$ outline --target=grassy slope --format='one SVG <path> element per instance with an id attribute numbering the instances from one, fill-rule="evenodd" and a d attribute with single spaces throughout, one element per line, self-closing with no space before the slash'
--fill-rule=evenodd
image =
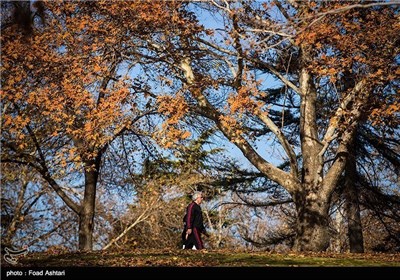
<path id="1" fill-rule="evenodd" d="M 156 266 L 179 267 L 253 267 L 280 266 L 325 266 L 338 267 L 371 266 L 380 267 L 384 266 L 395 267 L 400 267 L 400 254 L 333 254 L 323 253 L 313 254 L 309 253 L 305 254 L 281 254 L 265 252 L 245 252 L 225 251 L 221 250 L 215 251 L 203 251 L 169 250 L 149 250 L 92 252 L 90 253 L 31 253 L 18 259 L 18 266 L 23 267 L 50 266 L 80 267 L 87 266 L 126 267 L 152 267 Z M 2 266 L 7 266 L 7 263 L 2 262 Z"/>

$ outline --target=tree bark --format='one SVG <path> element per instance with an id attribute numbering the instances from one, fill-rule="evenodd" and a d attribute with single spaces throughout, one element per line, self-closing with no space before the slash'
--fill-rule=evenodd
<path id="1" fill-rule="evenodd" d="M 363 236 L 362 227 L 360 215 L 360 210 L 358 198 L 356 190 L 356 185 L 355 183 L 357 179 L 356 164 L 354 154 L 347 159 L 345 173 L 345 188 L 344 192 L 345 198 L 345 206 L 348 225 L 348 233 L 350 252 L 355 253 L 364 253 Z M 351 149 L 354 151 L 354 141 Z"/>
<path id="2" fill-rule="evenodd" d="M 312 59 L 310 52 L 309 47 L 301 46 L 301 55 L 303 67 L 300 72 L 299 82 L 301 93 L 301 103 L 300 108 L 301 112 L 300 125 L 301 152 L 303 157 L 301 183 L 294 194 L 292 194 L 296 206 L 297 216 L 296 237 L 294 247 L 295 251 L 312 251 L 316 252 L 325 251 L 329 246 L 328 217 L 328 213 L 331 193 L 323 182 L 323 171 L 324 161 L 322 153 L 321 155 L 322 146 L 318 135 L 316 111 L 317 93 L 312 76 L 307 67 Z"/>
<path id="3" fill-rule="evenodd" d="M 308 188 L 308 191 L 304 191 L 296 195 L 295 203 L 297 212 L 297 216 L 296 237 L 294 245 L 294 249 L 297 251 L 308 251 L 319 252 L 324 251 L 328 248 L 330 240 L 328 229 L 328 216 L 329 203 L 326 201 L 320 198 Z"/>
<path id="4" fill-rule="evenodd" d="M 97 157 L 97 159 L 92 161 L 87 161 L 85 168 L 85 188 L 83 201 L 79 215 L 79 250 L 86 251 L 91 251 L 93 246 L 93 237 L 94 221 L 95 207 L 96 187 L 99 173 L 100 159 L 102 157 Z"/>

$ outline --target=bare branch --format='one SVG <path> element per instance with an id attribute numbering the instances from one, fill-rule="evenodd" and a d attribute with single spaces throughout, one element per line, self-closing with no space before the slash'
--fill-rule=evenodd
<path id="1" fill-rule="evenodd" d="M 400 5 L 400 1 L 392 1 L 390 2 L 383 2 L 367 4 L 356 4 L 343 7 L 335 9 L 325 12 L 316 14 L 314 17 L 318 16 L 318 18 L 317 18 L 310 23 L 306 28 L 308 28 L 320 21 L 326 16 L 330 14 L 335 14 L 340 13 L 356 8 L 367 8 L 377 6 L 385 6 L 396 5 Z"/>
<path id="2" fill-rule="evenodd" d="M 131 229 L 139 223 L 145 220 L 149 217 L 150 213 L 150 211 L 154 205 L 156 203 L 160 200 L 158 199 L 155 201 L 143 211 L 135 221 L 130 225 L 118 236 L 110 241 L 107 245 L 102 248 L 102 250 L 106 250 L 107 249 L 116 242 L 129 232 Z"/>
<path id="3" fill-rule="evenodd" d="M 242 202 L 223 202 L 218 205 L 218 206 L 229 205 L 235 205 L 239 206 L 240 205 L 250 207 L 268 207 L 286 204 L 291 203 L 294 201 L 291 199 L 285 199 L 287 200 L 282 200 L 263 202 L 248 202 L 250 201 Z"/>
<path id="4" fill-rule="evenodd" d="M 246 57 L 248 60 L 252 62 L 257 66 L 267 69 L 267 70 L 278 78 L 286 85 L 296 92 L 296 93 L 301 94 L 301 90 L 288 79 L 272 66 L 267 63 L 260 60 L 256 60 L 256 59 L 250 57 Z"/>

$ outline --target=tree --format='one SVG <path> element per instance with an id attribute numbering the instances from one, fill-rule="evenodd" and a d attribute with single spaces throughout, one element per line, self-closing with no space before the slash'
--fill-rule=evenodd
<path id="1" fill-rule="evenodd" d="M 143 93 L 148 91 L 147 82 L 135 77 L 132 69 L 136 64 L 135 51 L 140 48 L 143 41 L 169 26 L 182 25 L 185 21 L 180 18 L 177 13 L 164 13 L 175 9 L 175 3 L 167 3 L 106 1 L 102 2 L 43 2 L 41 7 L 45 12 L 46 22 L 34 21 L 28 36 L 18 28 L 19 21 L 11 21 L 2 32 L 2 127 L 2 162 L 10 162 L 29 166 L 41 175 L 64 202 L 79 218 L 79 250 L 92 250 L 96 192 L 104 155 L 114 140 L 127 131 L 136 131 L 145 125 L 144 118 L 153 112 L 147 97 L 143 97 Z M 123 63 L 128 52 L 132 68 L 127 68 Z M 68 194 L 68 190 L 75 190 L 72 194 Z M 5 14 L 11 10 L 2 10 Z"/>
<path id="2" fill-rule="evenodd" d="M 182 83 L 182 94 L 176 94 L 177 104 L 183 109 L 173 116 L 184 117 L 185 112 L 196 113 L 213 122 L 223 135 L 240 149 L 245 157 L 264 175 L 284 188 L 293 199 L 297 214 L 295 249 L 299 251 L 321 251 L 327 249 L 329 244 L 328 221 L 332 195 L 344 170 L 351 151 L 349 148 L 354 138 L 357 126 L 368 118 L 373 119 L 378 113 L 393 114 L 398 108 L 398 96 L 395 92 L 395 78 L 398 71 L 396 35 L 396 7 L 380 3 L 370 5 L 329 2 L 314 2 L 310 3 L 290 1 L 259 4 L 255 1 L 243 1 L 236 3 L 212 1 L 213 9 L 217 9 L 218 16 L 223 18 L 224 28 L 218 29 L 218 34 L 212 30 L 201 36 L 180 36 L 181 40 L 175 50 L 180 56 L 169 57 L 168 65 L 173 64 L 176 76 Z M 274 105 L 286 108 L 285 98 L 278 104 L 269 104 L 269 86 L 256 78 L 263 74 L 271 75 L 283 84 L 287 98 L 292 102 L 290 110 L 299 117 L 299 130 L 296 137 L 286 128 L 273 121 L 269 113 L 270 107 Z M 282 170 L 260 153 L 255 140 L 262 141 L 267 145 L 266 136 L 274 134 L 289 163 L 289 170 Z M 346 76 L 347 70 L 354 74 L 347 86 L 341 88 L 336 86 L 338 78 Z M 255 128 L 265 132 L 260 136 L 254 134 Z M 165 45 L 172 45 L 166 39 Z M 279 16 L 272 15 L 279 11 Z M 295 146 L 297 140 L 300 146 Z"/>
<path id="3" fill-rule="evenodd" d="M 181 236 L 183 228 L 183 217 L 185 213 L 185 209 L 190 202 L 193 191 L 200 190 L 207 196 L 206 204 L 202 206 L 204 213 L 204 218 L 209 232 L 216 239 L 208 240 L 214 247 L 214 241 L 219 244 L 231 238 L 227 237 L 226 223 L 229 219 L 225 213 L 222 215 L 223 210 L 207 209 L 224 195 L 224 188 L 233 184 L 235 180 L 230 181 L 238 169 L 232 169 L 229 159 L 223 155 L 223 150 L 215 146 L 214 140 L 209 139 L 212 135 L 212 131 L 207 131 L 190 140 L 186 139 L 175 143 L 171 142 L 170 156 L 149 157 L 144 160 L 140 173 L 133 174 L 125 180 L 131 181 L 135 186 L 135 201 L 129 206 L 129 210 L 120 218 L 115 220 L 112 240 L 102 249 L 107 249 L 114 245 L 118 247 L 131 246 L 142 248 L 176 248 L 180 246 Z"/>

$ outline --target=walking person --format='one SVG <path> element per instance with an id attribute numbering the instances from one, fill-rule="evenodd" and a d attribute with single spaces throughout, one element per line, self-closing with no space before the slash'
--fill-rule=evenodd
<path id="1" fill-rule="evenodd" d="M 202 233 L 208 236 L 207 232 L 205 231 L 205 227 L 203 223 L 203 218 L 202 211 L 200 205 L 204 199 L 202 192 L 195 192 L 192 196 L 192 202 L 188 205 L 186 209 L 186 213 L 184 217 L 184 229 L 182 233 L 183 249 L 189 249 L 200 250 L 204 248 L 203 242 L 201 236 Z"/>

